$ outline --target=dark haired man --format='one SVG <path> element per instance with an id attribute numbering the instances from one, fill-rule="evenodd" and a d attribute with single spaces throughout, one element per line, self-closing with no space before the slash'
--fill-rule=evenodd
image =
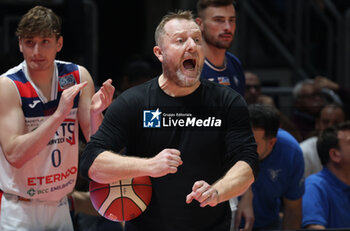
<path id="1" fill-rule="evenodd" d="M 301 149 L 298 143 L 291 134 L 284 130 L 279 128 L 280 120 L 279 113 L 276 107 L 253 104 L 248 106 L 252 126 L 255 139 L 257 143 L 257 151 L 259 155 L 260 163 L 260 172 L 258 177 L 252 185 L 253 196 L 253 206 L 255 218 L 254 229 L 263 229 L 267 230 L 274 229 L 299 229 L 301 225 L 301 199 L 304 192 L 304 163 Z M 282 205 L 283 219 L 281 222 L 279 214 Z M 237 214 L 241 208 L 238 206 Z"/>
<path id="2" fill-rule="evenodd" d="M 320 172 L 309 176 L 306 180 L 305 185 L 305 193 L 303 197 L 303 212 L 302 227 L 310 229 L 347 228 L 350 228 L 350 140 L 350 121 L 346 121 L 335 126 L 330 127 L 323 130 L 317 140 L 317 149 L 323 168 Z"/>
<path id="3" fill-rule="evenodd" d="M 245 86 L 245 79 L 242 66 L 238 58 L 226 50 L 231 47 L 233 41 L 236 28 L 236 13 L 233 0 L 199 0 L 197 3 L 197 10 L 198 16 L 196 19 L 197 24 L 199 25 L 202 32 L 204 43 L 203 43 L 205 58 L 203 69 L 200 77 L 231 87 L 243 96 L 244 96 Z"/>

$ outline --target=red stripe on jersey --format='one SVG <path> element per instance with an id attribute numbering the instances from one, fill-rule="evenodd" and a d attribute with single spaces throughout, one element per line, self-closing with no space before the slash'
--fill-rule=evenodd
<path id="1" fill-rule="evenodd" d="M 25 83 L 23 83 L 19 81 L 14 81 L 20 93 L 21 97 L 30 98 L 35 98 L 39 96 L 29 81 Z"/>
<path id="2" fill-rule="evenodd" d="M 64 75 L 58 77 L 59 79 L 69 75 L 73 75 L 77 84 L 81 83 L 80 82 L 79 74 L 79 70 L 75 70 L 75 71 L 68 73 Z M 64 90 L 65 89 L 62 89 L 58 81 L 58 92 L 60 92 Z"/>
<path id="3" fill-rule="evenodd" d="M 3 194 L 2 190 L 0 190 L 0 217 L 1 215 L 1 203 Z"/>

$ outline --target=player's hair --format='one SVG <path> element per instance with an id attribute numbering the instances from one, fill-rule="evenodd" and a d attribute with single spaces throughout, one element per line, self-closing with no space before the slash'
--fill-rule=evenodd
<path id="1" fill-rule="evenodd" d="M 155 31 L 155 39 L 156 45 L 160 45 L 161 39 L 165 32 L 164 29 L 165 24 L 170 21 L 174 19 L 183 19 L 191 21 L 194 21 L 192 12 L 187 10 L 180 10 L 176 12 L 170 12 L 163 17 L 161 21 L 157 27 Z"/>
<path id="2" fill-rule="evenodd" d="M 55 35 L 57 39 L 61 36 L 61 21 L 60 17 L 55 14 L 51 9 L 41 6 L 35 6 L 26 13 L 21 19 L 19 23 L 16 31 L 16 35 L 20 38 L 27 38 L 37 36 L 45 37 Z"/>
<path id="3" fill-rule="evenodd" d="M 274 107 L 269 105 L 253 104 L 252 104 L 248 106 L 248 107 L 252 128 L 255 128 L 264 129 L 265 133 L 264 137 L 265 139 L 272 138 L 276 137 L 280 124 L 280 114 L 278 110 Z"/>
<path id="4" fill-rule="evenodd" d="M 339 149 L 338 131 L 339 132 L 340 131 L 350 130 L 350 121 L 347 121 L 340 123 L 337 125 L 329 127 L 323 130 L 320 134 L 317 141 L 317 149 L 319 157 L 321 161 L 322 165 L 326 165 L 329 161 L 330 160 L 329 153 L 330 149 Z"/>
<path id="5" fill-rule="evenodd" d="M 197 13 L 199 17 L 201 17 L 204 10 L 209 7 L 219 7 L 231 5 L 234 5 L 234 0 L 198 0 L 197 5 Z"/>

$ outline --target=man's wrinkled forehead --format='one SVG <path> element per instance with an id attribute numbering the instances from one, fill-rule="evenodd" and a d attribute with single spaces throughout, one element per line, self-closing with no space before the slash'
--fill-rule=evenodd
<path id="1" fill-rule="evenodd" d="M 199 33 L 197 34 L 201 35 L 201 31 L 198 25 L 193 21 L 188 20 L 184 19 L 173 19 L 166 23 L 164 26 L 165 35 L 169 37 L 172 37 L 180 34 L 189 33 L 194 34 Z"/>

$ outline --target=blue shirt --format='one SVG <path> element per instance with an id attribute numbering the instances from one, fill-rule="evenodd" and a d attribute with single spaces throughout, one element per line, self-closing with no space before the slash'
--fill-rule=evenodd
<path id="1" fill-rule="evenodd" d="M 324 226 L 327 228 L 350 228 L 350 186 L 340 181 L 328 168 L 324 168 L 319 172 L 310 176 L 306 179 L 305 186 L 305 193 L 303 197 L 303 215 L 302 226 L 304 227 L 310 224 L 316 224 Z"/>
<path id="2" fill-rule="evenodd" d="M 256 180 L 252 185 L 252 189 L 254 194 L 253 203 L 255 218 L 254 228 L 260 228 L 274 224 L 279 222 L 280 201 L 281 197 L 291 200 L 296 200 L 302 197 L 304 190 L 304 162 L 301 148 L 293 136 L 283 129 L 279 129 L 277 135 L 277 140 L 271 153 L 265 159 L 260 162 L 260 171 Z"/>
<path id="3" fill-rule="evenodd" d="M 220 68 L 215 66 L 207 59 L 205 59 L 203 69 L 201 73 L 201 77 L 220 84 L 228 86 L 237 91 L 240 95 L 244 96 L 245 88 L 245 77 L 242 66 L 238 58 L 231 53 L 227 52 L 225 54 L 226 63 L 225 67 Z"/>

